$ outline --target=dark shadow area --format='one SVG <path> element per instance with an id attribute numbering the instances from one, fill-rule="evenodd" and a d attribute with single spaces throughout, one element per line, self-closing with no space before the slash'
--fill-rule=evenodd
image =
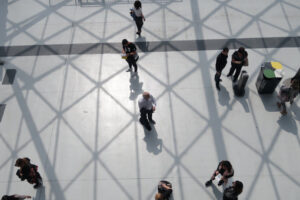
<path id="1" fill-rule="evenodd" d="M 162 152 L 162 143 L 163 145 L 162 139 L 159 139 L 158 136 L 157 132 L 155 128 L 155 126 L 151 126 L 153 130 L 149 131 L 144 128 L 145 137 L 144 138 L 145 143 L 146 141 L 147 147 L 147 151 L 156 155 Z"/>
<path id="2" fill-rule="evenodd" d="M 7 69 L 5 75 L 3 79 L 2 85 L 12 85 L 15 79 L 16 71 L 16 69 Z"/>
<path id="3" fill-rule="evenodd" d="M 36 191 L 35 199 L 34 197 L 33 200 L 46 200 L 45 195 L 45 188 L 46 187 L 43 186 L 39 187 Z"/>
<path id="4" fill-rule="evenodd" d="M 222 193 L 214 184 L 214 183 L 211 185 L 213 193 L 215 196 L 217 200 L 222 200 Z"/>
<path id="5" fill-rule="evenodd" d="M 295 116 L 297 121 L 300 121 L 300 108 L 297 104 L 297 102 L 294 102 L 292 106 L 290 108 L 291 112 L 293 112 Z"/>
<path id="6" fill-rule="evenodd" d="M 3 71 L 4 67 L 2 66 L 0 66 L 0 81 L 2 81 L 3 73 Z"/>
<path id="7" fill-rule="evenodd" d="M 133 72 L 131 72 L 130 78 L 129 83 L 130 81 L 130 94 L 129 99 L 131 100 L 135 100 L 138 96 L 139 95 L 144 92 L 143 91 L 142 86 L 143 86 L 143 82 L 140 82 L 139 79 L 139 75 Z"/>
<path id="8" fill-rule="evenodd" d="M 225 87 L 221 85 L 220 86 L 220 91 L 218 91 L 218 100 L 220 105 L 229 107 L 230 110 L 231 108 L 231 107 L 229 103 L 230 99 L 229 93 Z"/>
<path id="9" fill-rule="evenodd" d="M 0 104 L 0 122 L 1 122 L 3 117 L 6 105 L 7 104 Z"/>
<path id="10" fill-rule="evenodd" d="M 279 110 L 276 104 L 277 100 L 278 100 L 277 95 L 277 93 L 275 92 L 271 94 L 259 94 L 258 92 L 258 94 L 262 101 L 264 106 L 265 110 L 269 112 L 279 112 Z"/>
<path id="11" fill-rule="evenodd" d="M 235 99 L 240 103 L 241 103 L 245 111 L 245 112 L 249 113 L 250 111 L 249 106 L 246 100 L 248 99 L 249 95 L 249 90 L 246 86 L 245 91 L 245 95 L 242 97 L 235 96 Z"/>
<path id="12" fill-rule="evenodd" d="M 148 52 L 149 50 L 149 42 L 146 41 L 146 37 L 142 36 L 138 37 L 135 41 L 135 43 L 142 52 Z"/>
<path id="13" fill-rule="evenodd" d="M 289 113 L 285 116 L 281 116 L 277 122 L 280 126 L 280 128 L 281 128 L 286 131 L 295 135 L 299 134 L 298 133 L 297 125 L 295 119 L 293 119 L 293 116 Z"/>

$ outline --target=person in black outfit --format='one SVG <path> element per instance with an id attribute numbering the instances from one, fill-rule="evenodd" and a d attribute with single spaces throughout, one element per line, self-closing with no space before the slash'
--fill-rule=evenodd
<path id="1" fill-rule="evenodd" d="M 135 33 L 140 36 L 141 34 L 143 23 L 144 20 L 145 22 L 145 18 L 142 11 L 142 5 L 140 1 L 138 0 L 137 0 L 134 2 L 134 6 L 132 10 L 131 8 L 131 14 L 135 16 L 133 17 L 136 23 L 136 24 L 138 31 Z"/>
<path id="2" fill-rule="evenodd" d="M 226 46 L 221 53 L 217 56 L 216 63 L 216 72 L 215 77 L 216 87 L 219 91 L 220 89 L 219 82 L 223 81 L 220 79 L 222 71 L 225 67 L 227 63 L 228 54 L 229 50 Z"/>
<path id="3" fill-rule="evenodd" d="M 132 64 L 134 67 L 134 69 L 137 74 L 137 63 L 136 63 L 139 57 L 136 51 L 136 47 L 135 44 L 132 43 L 127 41 L 128 40 L 124 39 L 122 41 L 123 50 L 122 51 L 123 54 L 126 54 L 126 61 L 127 61 L 129 65 L 129 69 L 126 71 L 129 72 L 132 70 Z"/>
<path id="4" fill-rule="evenodd" d="M 31 184 L 35 184 L 34 187 L 35 189 L 41 186 L 42 186 L 42 179 L 38 171 L 38 166 L 35 165 L 30 163 L 30 159 L 28 158 L 18 158 L 16 161 L 15 166 L 18 167 L 20 168 L 18 169 L 16 174 L 21 180 L 22 181 L 26 180 Z"/>
<path id="5" fill-rule="evenodd" d="M 233 177 L 234 173 L 234 171 L 230 162 L 226 160 L 224 160 L 219 163 L 217 168 L 214 172 L 210 180 L 205 183 L 206 187 L 210 186 L 217 175 L 218 176 L 220 173 L 222 176 L 222 177 L 218 184 L 218 186 L 222 185 L 225 182 L 227 182 L 228 178 Z"/>
<path id="6" fill-rule="evenodd" d="M 243 183 L 239 181 L 236 181 L 232 183 L 232 187 L 231 185 L 230 187 L 225 189 L 223 195 L 223 200 L 238 200 L 238 195 L 242 193 L 243 189 Z"/>
<path id="7" fill-rule="evenodd" d="M 155 196 L 155 200 L 167 200 L 171 197 L 172 191 L 172 184 L 169 182 L 165 180 L 161 180 L 158 185 L 158 192 Z"/>
<path id="8" fill-rule="evenodd" d="M 248 54 L 244 47 L 241 47 L 237 50 L 239 51 L 235 51 L 232 56 L 231 67 L 231 68 L 227 76 L 228 77 L 232 76 L 235 70 L 234 79 L 233 77 L 233 82 L 236 82 L 240 73 L 241 70 L 244 64 L 248 58 Z"/>

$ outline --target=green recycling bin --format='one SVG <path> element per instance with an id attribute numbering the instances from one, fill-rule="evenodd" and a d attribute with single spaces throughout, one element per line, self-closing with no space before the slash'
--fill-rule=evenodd
<path id="1" fill-rule="evenodd" d="M 268 94 L 273 93 L 282 78 L 282 72 L 281 74 L 282 69 L 282 65 L 278 62 L 265 62 L 261 67 L 260 72 L 257 79 L 256 84 L 257 89 L 259 94 Z"/>

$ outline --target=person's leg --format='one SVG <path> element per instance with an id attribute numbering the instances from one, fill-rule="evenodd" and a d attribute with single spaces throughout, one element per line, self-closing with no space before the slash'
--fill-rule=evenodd
<path id="1" fill-rule="evenodd" d="M 220 73 L 218 72 L 216 72 L 215 77 L 216 88 L 219 90 L 220 90 L 219 81 L 220 83 Z"/>
<path id="2" fill-rule="evenodd" d="M 137 34 L 140 35 L 141 34 L 141 30 L 143 25 L 143 22 L 142 17 L 137 17 L 135 23 L 136 21 L 137 30 L 138 28 Z"/>
<path id="3" fill-rule="evenodd" d="M 242 66 L 237 66 L 236 69 L 233 81 L 236 82 L 234 81 L 238 81 L 237 80 L 242 68 Z"/>
<path id="4" fill-rule="evenodd" d="M 147 110 L 148 118 L 150 122 L 150 123 L 155 124 L 156 123 L 152 118 L 153 110 Z"/>
<path id="5" fill-rule="evenodd" d="M 140 119 L 141 124 L 143 124 L 146 128 L 147 129 L 150 131 L 151 129 L 151 127 L 148 120 L 146 114 L 147 116 L 147 110 L 144 108 L 143 107 L 140 111 L 141 116 Z"/>
<path id="6" fill-rule="evenodd" d="M 286 115 L 287 113 L 286 109 L 286 105 L 284 101 L 282 101 L 281 104 L 282 109 L 281 112 L 282 115 Z"/>
<path id="7" fill-rule="evenodd" d="M 129 69 L 126 71 L 128 72 L 132 70 L 132 63 L 130 58 L 127 58 L 126 60 L 129 66 Z"/>
<path id="8" fill-rule="evenodd" d="M 134 68 L 134 71 L 137 72 L 137 67 L 138 69 L 136 61 L 133 59 L 132 64 Z"/>
<path id="9" fill-rule="evenodd" d="M 231 64 L 231 67 L 229 73 L 228 72 L 227 77 L 232 76 L 233 72 L 234 73 L 236 66 L 233 64 Z"/>

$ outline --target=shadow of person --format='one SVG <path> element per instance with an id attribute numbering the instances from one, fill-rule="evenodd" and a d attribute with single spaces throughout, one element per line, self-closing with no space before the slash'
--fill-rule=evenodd
<path id="1" fill-rule="evenodd" d="M 213 193 L 215 196 L 217 200 L 222 200 L 223 198 L 222 199 L 223 195 L 222 192 L 213 184 L 211 185 Z"/>
<path id="2" fill-rule="evenodd" d="M 230 98 L 229 93 L 225 87 L 221 85 L 220 86 L 220 91 L 218 93 L 218 100 L 220 105 L 225 106 L 229 106 L 229 104 Z"/>
<path id="3" fill-rule="evenodd" d="M 297 102 L 294 102 L 293 105 L 290 106 L 291 113 L 292 112 L 293 112 L 295 116 L 297 121 L 300 121 L 300 109 L 297 104 Z"/>
<path id="4" fill-rule="evenodd" d="M 131 100 L 135 100 L 138 96 L 140 94 L 144 92 L 142 88 L 143 84 L 143 82 L 139 82 L 139 75 L 137 73 L 131 72 L 130 81 L 129 79 L 130 85 L 130 94 L 129 99 Z"/>
<path id="5" fill-rule="evenodd" d="M 45 196 L 45 188 L 46 187 L 43 186 L 39 187 L 36 191 L 35 199 L 34 197 L 33 200 L 45 200 L 46 199 Z"/>
<path id="6" fill-rule="evenodd" d="M 283 130 L 284 130 L 295 135 L 299 134 L 298 133 L 296 121 L 294 120 L 292 115 L 290 114 L 288 114 L 284 116 L 281 116 L 277 122 Z"/>
<path id="7" fill-rule="evenodd" d="M 145 37 L 141 36 L 139 37 L 135 40 L 135 43 L 142 52 L 148 52 L 149 50 L 149 42 L 147 42 Z"/>
<path id="8" fill-rule="evenodd" d="M 147 131 L 144 127 L 145 138 L 144 136 L 144 141 L 146 142 L 147 150 L 149 153 L 152 153 L 156 155 L 162 152 L 162 139 L 159 139 L 158 136 L 157 132 L 154 126 L 152 126 L 152 130 L 151 131 Z"/>
<path id="9" fill-rule="evenodd" d="M 277 95 L 278 96 L 276 92 L 271 93 L 273 94 L 259 94 L 259 98 L 260 97 L 262 101 L 266 111 L 271 112 L 278 112 L 279 110 L 276 104 L 276 103 L 278 99 Z"/>
<path id="10" fill-rule="evenodd" d="M 246 100 L 248 98 L 249 94 L 249 91 L 246 87 L 245 91 L 245 95 L 243 97 L 239 97 L 235 96 L 235 99 L 240 103 L 241 103 L 245 111 L 245 112 L 249 113 L 250 112 L 248 104 Z"/>

